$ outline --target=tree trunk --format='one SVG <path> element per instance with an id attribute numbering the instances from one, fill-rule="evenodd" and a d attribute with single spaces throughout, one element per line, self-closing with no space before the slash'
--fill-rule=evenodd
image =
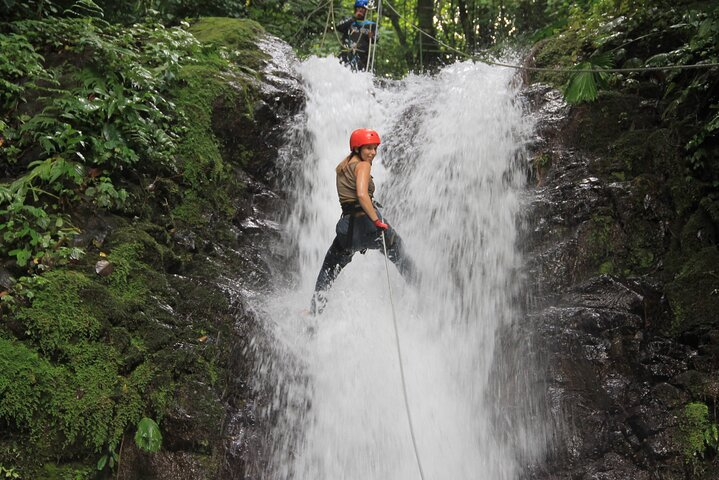
<path id="1" fill-rule="evenodd" d="M 399 42 L 403 49 L 406 61 L 409 68 L 414 67 L 414 59 L 412 55 L 411 49 L 407 42 L 406 35 L 399 22 L 399 14 L 395 11 L 393 6 L 387 3 L 387 7 L 383 13 L 389 18 L 398 37 Z"/>
<path id="2" fill-rule="evenodd" d="M 434 0 L 417 0 L 417 15 L 419 27 L 424 33 L 418 33 L 418 43 L 421 67 L 427 67 L 431 68 L 437 66 L 439 62 L 439 48 L 436 39 L 436 32 L 434 26 Z"/>
<path id="3" fill-rule="evenodd" d="M 469 15 L 466 0 L 458 0 L 458 5 L 460 20 L 464 34 L 468 52 L 473 53 L 476 46 L 476 38 L 474 29 L 473 20 Z"/>

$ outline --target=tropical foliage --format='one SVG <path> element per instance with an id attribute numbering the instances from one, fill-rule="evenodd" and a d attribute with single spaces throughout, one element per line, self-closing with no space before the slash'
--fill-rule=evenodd
<path id="1" fill-rule="evenodd" d="M 142 450 L 153 452 L 161 447 L 162 436 L 157 423 L 167 411 L 173 391 L 187 381 L 186 371 L 180 380 L 178 370 L 191 369 L 209 386 L 218 380 L 212 364 L 218 358 L 212 347 L 178 357 L 167 345 L 167 335 L 157 322 L 170 322 L 170 316 L 157 304 L 169 289 L 157 272 L 177 257 L 148 233 L 152 214 L 165 219 L 167 229 L 194 226 L 209 208 L 217 216 L 226 213 L 224 190 L 214 183 L 228 175 L 209 127 L 212 103 L 219 90 L 213 88 L 221 75 L 239 71 L 237 54 L 219 45 L 201 44 L 184 23 L 166 26 L 154 19 L 126 26 L 107 21 L 107 15 L 93 2 L 82 1 L 65 6 L 58 2 L 3 2 L 14 8 L 16 21 L 0 23 L 0 220 L 1 285 L 0 298 L 0 472 L 8 478 L 94 478 L 93 471 L 117 469 L 126 435 Z M 88 218 L 114 220 L 112 239 L 76 240 Z M 247 50 L 242 72 L 246 76 L 256 69 L 255 52 Z M 199 337 L 192 329 L 211 334 L 213 326 L 188 325 L 182 336 Z M 237 27 L 246 31 L 248 44 L 261 26 L 248 22 Z M 61 473 L 46 473 L 55 464 L 69 464 Z M 251 102 L 251 88 L 245 87 L 244 93 Z M 219 299 L 200 294 L 221 306 Z"/>
<path id="2" fill-rule="evenodd" d="M 213 102 L 222 93 L 238 101 L 251 103 L 249 89 L 229 93 L 221 79 L 233 71 L 254 79 L 260 56 L 222 47 L 223 20 L 207 20 L 203 27 L 193 26 L 198 17 L 217 16 L 251 18 L 292 45 L 300 55 L 336 55 L 341 49 L 332 25 L 352 12 L 353 0 L 0 0 L 0 217 L 0 259 L 18 283 L 0 289 L 0 432 L 0 477 L 21 478 L 21 464 L 35 457 L 46 461 L 52 448 L 73 450 L 70 460 L 82 460 L 82 476 L 116 468 L 124 438 L 148 453 L 162 448 L 161 419 L 180 375 L 190 371 L 217 381 L 210 353 L 190 362 L 178 354 L 161 360 L 164 337 L 142 322 L 166 314 L 157 306 L 163 294 L 153 271 L 177 260 L 160 241 L 183 223 L 205 226 L 207 214 L 232 216 L 226 190 L 217 187 L 230 171 L 211 132 Z M 570 103 L 600 100 L 605 90 L 640 96 L 661 112 L 662 123 L 681 152 L 676 171 L 693 197 L 677 207 L 680 215 L 699 204 L 716 205 L 719 176 L 717 134 L 719 130 L 719 68 L 681 69 L 673 67 L 719 62 L 719 8 L 713 1 L 671 2 L 667 0 L 383 0 L 376 74 L 399 77 L 411 71 L 432 70 L 452 60 L 493 59 L 507 49 L 545 69 L 530 77 L 563 88 Z M 81 216 L 97 215 L 133 218 L 134 226 L 118 230 L 123 239 L 108 255 L 95 244 L 92 259 L 77 240 Z M 693 446 L 686 454 L 697 457 L 717 449 L 716 425 L 704 409 L 696 410 L 688 434 Z M 80 273 L 79 266 L 94 268 L 97 258 L 109 259 L 116 272 L 107 278 Z M 162 191 L 162 229 L 148 224 L 151 200 L 157 202 Z M 237 42 L 247 41 L 262 28 L 248 21 Z M 377 7 L 369 15 L 377 20 Z"/>

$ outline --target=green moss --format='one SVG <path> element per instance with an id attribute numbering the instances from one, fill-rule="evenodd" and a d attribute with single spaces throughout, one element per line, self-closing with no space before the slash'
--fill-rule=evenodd
<path id="1" fill-rule="evenodd" d="M 624 171 L 613 171 L 612 173 L 611 171 L 611 176 L 617 181 L 622 182 L 626 180 L 626 175 Z"/>
<path id="2" fill-rule="evenodd" d="M 635 271 L 639 271 L 648 269 L 654 265 L 655 261 L 655 254 L 648 248 L 638 246 L 635 248 L 630 248 L 630 263 Z"/>
<path id="3" fill-rule="evenodd" d="M 114 396 L 118 377 L 118 355 L 114 349 L 99 343 L 83 343 L 74 346 L 69 353 L 69 362 L 59 368 L 59 374 L 54 384 L 54 389 L 50 402 L 50 407 L 58 427 L 63 434 L 65 447 L 79 440 L 83 446 L 98 453 L 107 443 L 115 444 L 123 431 L 114 427 L 114 410 L 118 399 Z"/>
<path id="4" fill-rule="evenodd" d="M 209 223 L 209 216 L 204 213 L 211 210 L 211 203 L 194 192 L 189 192 L 184 197 L 182 202 L 173 209 L 171 213 L 173 218 L 173 222 L 178 226 L 183 227 L 188 227 L 196 229 L 206 227 Z"/>
<path id="5" fill-rule="evenodd" d="M 240 64 L 255 70 L 259 69 L 267 55 L 258 48 L 256 43 L 258 38 L 266 32 L 261 25 L 251 20 L 219 17 L 205 17 L 200 19 L 190 27 L 190 32 L 203 43 L 212 44 L 226 47 L 237 53 Z"/>
<path id="6" fill-rule="evenodd" d="M 710 422 L 709 415 L 709 409 L 707 405 L 701 402 L 693 402 L 686 405 L 684 409 L 680 424 L 681 444 L 682 451 L 686 462 L 693 465 L 699 458 L 703 458 L 708 448 L 716 450 L 717 442 L 716 438 L 717 424 Z"/>
<path id="7" fill-rule="evenodd" d="M 116 257 L 125 257 L 135 265 L 140 261 L 147 264 L 155 269 L 165 268 L 177 261 L 176 255 L 165 245 L 171 241 L 168 233 L 160 227 L 151 223 L 143 222 L 115 229 L 108 240 L 107 245 Z"/>
<path id="8" fill-rule="evenodd" d="M 53 463 L 44 464 L 42 471 L 38 472 L 34 480 L 89 480 L 97 477 L 97 470 L 93 467 L 83 466 L 82 464 L 72 463 L 64 465 L 57 465 Z"/>
<path id="9" fill-rule="evenodd" d="M 22 429 L 30 427 L 38 411 L 42 406 L 42 400 L 49 393 L 47 389 L 56 372 L 52 365 L 34 350 L 19 342 L 0 338 L 0 418 Z"/>
<path id="10" fill-rule="evenodd" d="M 91 280 L 84 274 L 73 271 L 54 270 L 43 275 L 41 284 L 34 290 L 34 296 L 30 307 L 22 308 L 17 312 L 17 319 L 22 322 L 31 338 L 45 354 L 60 354 L 64 352 L 67 346 L 76 341 L 97 338 L 101 330 L 102 325 L 82 298 L 81 294 L 82 290 L 90 286 Z"/>
<path id="11" fill-rule="evenodd" d="M 180 73 L 183 86 L 175 92 L 177 106 L 188 120 L 189 125 L 179 147 L 182 168 L 183 180 L 191 189 L 182 197 L 181 204 L 172 209 L 173 222 L 195 228 L 203 228 L 205 224 L 203 212 L 213 210 L 228 211 L 230 202 L 225 186 L 229 181 L 230 169 L 222 158 L 220 144 L 212 130 L 212 116 L 214 107 L 219 98 L 223 98 L 232 103 L 237 103 L 237 91 L 231 88 L 226 81 L 221 78 L 221 71 L 217 66 L 197 65 L 184 68 Z"/>
<path id="12" fill-rule="evenodd" d="M 613 274 L 615 273 L 615 269 L 614 262 L 610 260 L 604 262 L 600 265 L 598 270 L 600 274 Z"/>
<path id="13" fill-rule="evenodd" d="M 596 264 L 601 265 L 600 270 L 613 269 L 613 263 L 610 257 L 614 254 L 614 249 L 612 239 L 615 221 L 612 216 L 604 214 L 594 214 L 590 220 L 590 227 L 587 239 L 587 246 L 589 249 L 589 256 Z M 602 273 L 611 273 L 606 271 Z"/>
<path id="14" fill-rule="evenodd" d="M 63 347 L 65 358 L 62 363 L 53 364 L 22 343 L 0 339 L 0 416 L 20 430 L 29 432 L 32 443 L 24 447 L 28 460 L 37 455 L 43 458 L 47 451 L 61 445 L 67 452 L 99 452 L 107 445 L 117 445 L 125 428 L 140 418 L 148 405 L 144 394 L 154 373 L 150 367 L 139 367 L 126 378 L 118 374 L 119 355 L 114 348 L 99 342 L 80 342 Z"/>
<path id="15" fill-rule="evenodd" d="M 715 245 L 701 249 L 688 257 L 681 270 L 666 287 L 667 296 L 674 316 L 673 325 L 673 333 L 680 333 L 698 325 L 716 325 L 719 320 L 716 314 L 719 310 L 719 282 L 719 250 Z"/>
<path id="16" fill-rule="evenodd" d="M 189 129 L 183 137 L 180 148 L 180 153 L 183 157 L 184 163 L 184 178 L 192 187 L 197 188 L 201 187 L 210 180 L 216 179 L 225 173 L 224 166 L 217 141 L 213 134 L 211 125 L 213 105 L 218 97 L 226 95 L 234 95 L 233 91 L 222 79 L 218 68 L 206 65 L 194 65 L 183 68 L 180 74 L 180 79 L 184 87 L 176 91 L 177 99 L 177 105 L 190 122 Z"/>
<path id="17" fill-rule="evenodd" d="M 575 31 L 566 31 L 560 35 L 556 35 L 544 40 L 538 46 L 534 58 L 536 65 L 544 67 L 570 67 L 576 63 L 581 51 L 580 39 Z M 537 72 L 532 75 L 532 80 L 547 83 L 558 88 L 562 86 L 567 82 L 569 75 L 564 73 L 542 72 Z"/>
<path id="18" fill-rule="evenodd" d="M 3 339 L 0 345 L 0 393 L 4 403 L 0 404 L 0 418 L 7 417 L 17 431 L 27 432 L 29 443 L 22 445 L 23 458 L 40 459 L 28 467 L 35 478 L 42 475 L 34 470 L 53 449 L 61 445 L 68 458 L 96 454 L 109 448 L 116 448 L 126 429 L 152 410 L 159 415 L 159 410 L 167 407 L 167 400 L 159 401 L 152 394 L 156 388 L 168 397 L 168 386 L 158 382 L 158 366 L 142 352 L 150 347 L 158 349 L 174 343 L 165 324 L 169 315 L 161 304 L 164 283 L 156 269 L 145 261 L 161 267 L 173 255 L 147 232 L 159 234 L 149 224 L 121 228 L 114 232 L 107 244 L 109 254 L 107 258 L 115 268 L 109 276 L 86 275 L 75 271 L 54 270 L 36 278 L 31 305 L 18 309 L 16 315 L 30 334 L 27 345 L 16 341 Z M 162 341 L 155 341 L 157 331 L 165 332 Z M 8 385 L 13 387 L 12 393 L 5 395 Z M 94 268 L 94 260 L 84 267 Z M 3 368 L 11 362 L 14 368 Z"/>

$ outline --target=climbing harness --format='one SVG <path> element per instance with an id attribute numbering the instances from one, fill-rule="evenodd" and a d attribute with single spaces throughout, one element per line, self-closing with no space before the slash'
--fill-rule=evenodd
<path id="1" fill-rule="evenodd" d="M 327 1 L 329 2 L 324 3 L 310 14 L 310 16 L 315 14 L 318 10 L 326 5 L 330 5 L 326 20 L 325 26 L 320 44 L 320 49 L 323 48 L 330 25 L 337 25 L 334 10 L 334 5 L 332 0 Z M 342 53 L 348 53 L 350 58 L 349 65 L 355 70 L 359 70 L 357 63 L 356 49 L 344 44 L 344 43 L 334 27 L 333 32 L 340 47 Z M 369 42 L 367 63 L 364 68 L 364 71 L 373 71 L 374 67 L 376 52 L 376 41 Z M 382 0 L 379 0 L 377 11 L 377 22 L 375 22 L 375 36 L 378 34 L 381 12 L 381 6 Z M 365 7 L 368 12 L 368 16 L 371 16 L 374 9 L 374 1 L 370 1 Z M 371 21 L 367 16 L 366 20 Z M 295 36 L 300 33 L 298 31 Z"/>
<path id="2" fill-rule="evenodd" d="M 387 247 L 384 230 L 381 234 L 384 252 L 386 272 L 390 299 L 395 337 L 396 348 L 398 357 L 402 386 L 403 390 L 405 407 L 407 415 L 410 433 L 416 460 L 421 480 L 425 478 L 418 450 L 408 398 L 405 375 L 403 365 L 401 349 L 397 324 L 397 320 L 392 292 L 389 271 Z"/>

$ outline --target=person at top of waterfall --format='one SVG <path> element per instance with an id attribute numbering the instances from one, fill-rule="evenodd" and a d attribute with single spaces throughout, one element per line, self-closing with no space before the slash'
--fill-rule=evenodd
<path id="1" fill-rule="evenodd" d="M 340 55 L 340 61 L 349 66 L 356 71 L 366 70 L 370 45 L 377 41 L 376 23 L 365 19 L 368 9 L 368 0 L 356 0 L 354 7 L 354 16 L 346 18 L 336 25 L 336 30 L 342 34 L 342 46 L 343 50 Z"/>
<path id="2" fill-rule="evenodd" d="M 376 131 L 369 129 L 356 129 L 350 136 L 350 152 L 336 167 L 336 185 L 342 213 L 335 229 L 336 235 L 326 254 L 317 279 L 310 309 L 311 314 L 321 314 L 327 302 L 326 293 L 343 268 L 350 262 L 357 251 L 364 253 L 368 249 L 378 249 L 384 253 L 383 234 L 386 245 L 386 254 L 406 280 L 413 281 L 416 277 L 414 264 L 404 251 L 401 238 L 397 233 L 384 219 L 378 205 L 374 200 L 375 187 L 371 173 L 372 164 L 380 144 L 380 137 Z"/>

